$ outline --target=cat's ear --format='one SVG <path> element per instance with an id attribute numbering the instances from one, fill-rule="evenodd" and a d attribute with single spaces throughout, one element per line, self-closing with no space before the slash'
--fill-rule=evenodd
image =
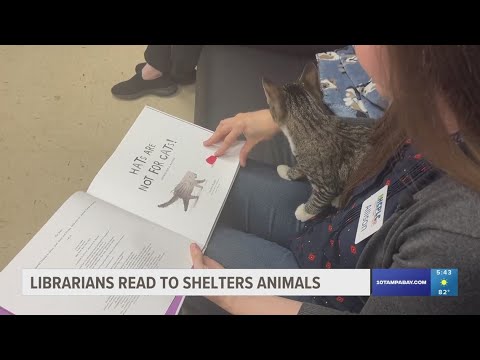
<path id="1" fill-rule="evenodd" d="M 284 104 L 282 91 L 281 91 L 280 87 L 276 85 L 271 81 L 267 78 L 263 77 L 262 80 L 262 84 L 264 89 L 268 104 L 271 110 L 273 116 L 279 118 L 283 115 Z"/>
<path id="2" fill-rule="evenodd" d="M 270 106 L 274 102 L 279 100 L 281 96 L 281 92 L 278 86 L 273 83 L 272 81 L 265 77 L 262 78 L 262 83 L 265 93 L 267 100 L 267 102 Z"/>
<path id="3" fill-rule="evenodd" d="M 319 76 L 317 68 L 314 63 L 310 62 L 311 63 L 307 63 L 299 79 L 299 82 L 302 83 L 309 92 L 316 97 L 321 100 L 323 99 L 323 94 L 321 90 L 321 84 L 320 86 Z"/>

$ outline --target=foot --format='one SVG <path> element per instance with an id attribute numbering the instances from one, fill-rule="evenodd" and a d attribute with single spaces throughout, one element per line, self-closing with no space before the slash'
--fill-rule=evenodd
<path id="1" fill-rule="evenodd" d="M 295 215 L 298 221 L 305 222 L 315 216 L 314 214 L 310 214 L 306 212 L 305 208 L 305 204 L 304 203 L 300 205 L 296 208 Z"/>
<path id="2" fill-rule="evenodd" d="M 280 165 L 278 166 L 277 167 L 277 172 L 281 178 L 291 181 L 291 180 L 288 176 L 288 172 L 290 168 L 289 166 L 285 165 Z"/>
<path id="3" fill-rule="evenodd" d="M 161 76 L 152 80 L 144 80 L 142 77 L 142 72 L 143 68 L 139 68 L 140 64 L 138 64 L 136 69 L 140 70 L 129 80 L 119 83 L 112 87 L 111 91 L 114 96 L 120 99 L 130 100 L 139 98 L 146 95 L 168 96 L 174 94 L 177 90 L 177 85 L 171 80 L 169 76 Z"/>

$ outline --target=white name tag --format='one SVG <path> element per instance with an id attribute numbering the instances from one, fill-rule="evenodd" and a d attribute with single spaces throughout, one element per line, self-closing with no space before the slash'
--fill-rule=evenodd
<path id="1" fill-rule="evenodd" d="M 356 245 L 380 229 L 383 224 L 387 195 L 388 185 L 386 185 L 363 202 L 356 234 L 355 243 Z"/>

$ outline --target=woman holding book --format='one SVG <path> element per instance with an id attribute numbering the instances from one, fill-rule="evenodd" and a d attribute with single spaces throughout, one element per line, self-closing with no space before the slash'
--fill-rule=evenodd
<path id="1" fill-rule="evenodd" d="M 183 307 L 186 313 L 283 314 L 461 314 L 480 313 L 480 268 L 478 261 L 480 250 L 480 114 L 480 65 L 477 60 L 480 55 L 480 46 L 471 45 L 425 46 L 359 46 L 355 48 L 358 60 L 376 84 L 379 92 L 391 102 L 388 109 L 375 128 L 372 151 L 366 156 L 345 190 L 345 202 L 339 211 L 322 219 L 309 221 L 302 227 L 294 217 L 295 207 L 309 196 L 309 185 L 301 182 L 288 182 L 279 178 L 274 168 L 255 161 L 246 162 L 248 154 L 256 144 L 271 138 L 280 131 L 273 121 L 268 110 L 245 113 L 222 121 L 213 135 L 204 144 L 208 146 L 225 141 L 216 155 L 221 156 L 241 133 L 247 140 L 241 154 L 242 169 L 231 192 L 221 218 L 204 256 L 198 247 L 192 244 L 191 251 L 194 268 L 344 268 L 458 268 L 459 297 L 317 297 L 311 298 L 257 297 L 237 297 L 187 298 Z M 351 219 L 359 216 L 355 210 L 367 198 L 385 185 L 390 186 L 384 223 L 379 231 L 357 244 Z"/>

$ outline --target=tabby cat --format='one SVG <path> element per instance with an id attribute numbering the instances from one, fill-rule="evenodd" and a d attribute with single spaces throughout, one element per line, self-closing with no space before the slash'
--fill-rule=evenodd
<path id="1" fill-rule="evenodd" d="M 346 184 L 350 174 L 355 170 L 368 148 L 371 128 L 335 116 L 323 102 L 323 95 L 321 90 L 317 68 L 311 63 L 306 65 L 300 78 L 295 82 L 279 86 L 274 84 L 269 80 L 263 77 L 262 81 L 272 117 L 287 138 L 292 152 L 296 159 L 296 164 L 292 167 L 285 165 L 279 165 L 276 170 L 280 176 L 287 180 L 299 180 L 306 177 L 312 186 L 312 193 L 307 202 L 298 206 L 295 212 L 296 219 L 304 222 L 313 217 L 324 215 L 333 206 L 338 208 L 338 198 Z"/>

